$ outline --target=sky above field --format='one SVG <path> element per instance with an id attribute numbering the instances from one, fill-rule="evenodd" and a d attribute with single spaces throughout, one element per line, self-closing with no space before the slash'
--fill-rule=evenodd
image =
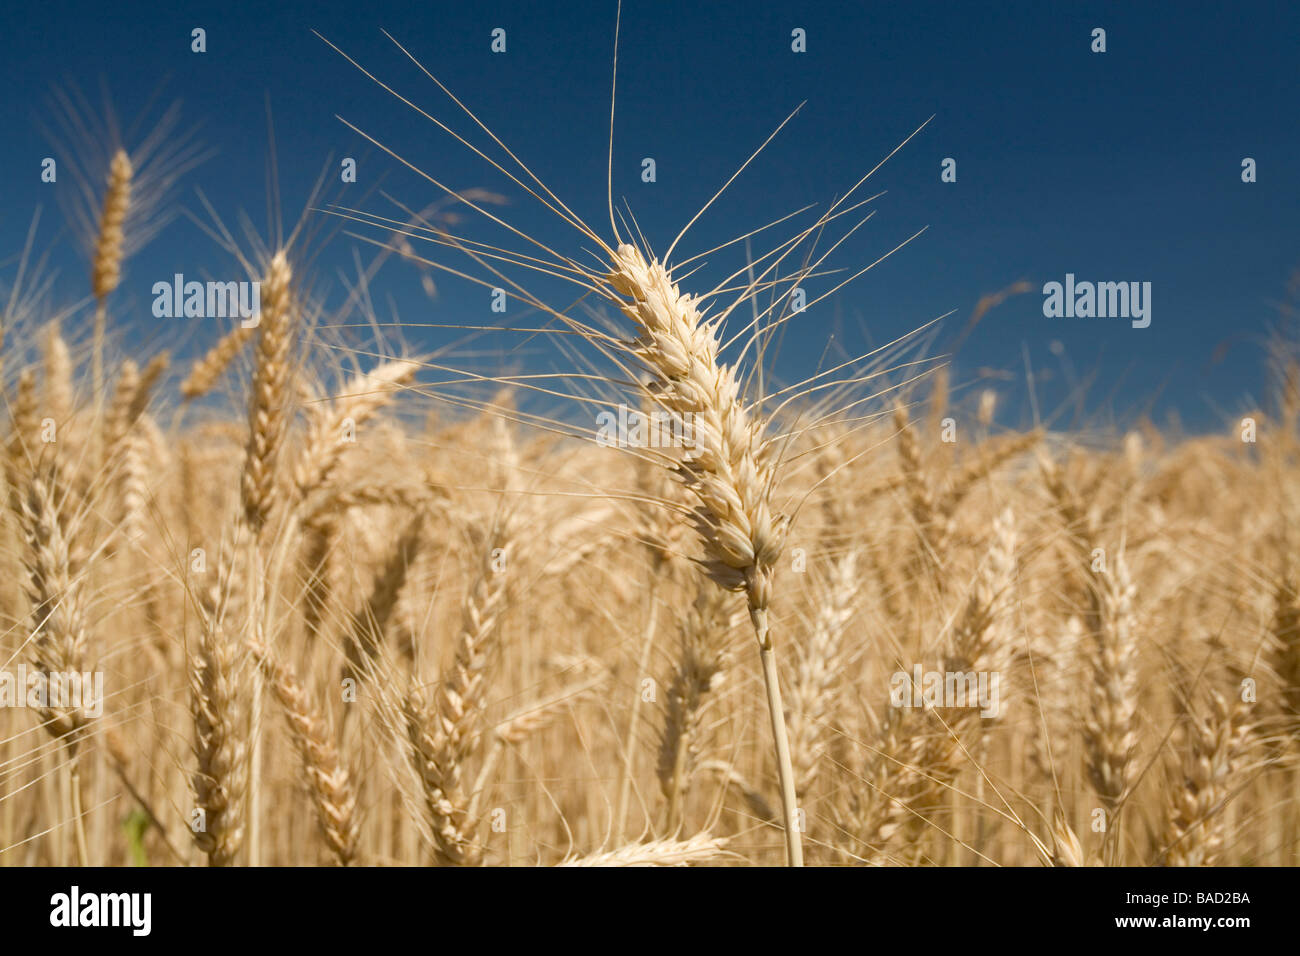
<path id="1" fill-rule="evenodd" d="M 654 3 L 630 1 L 623 7 L 613 191 L 658 251 L 800 102 L 797 115 L 682 241 L 673 257 L 685 259 L 810 204 L 823 211 L 931 116 L 930 122 L 863 187 L 875 213 L 825 263 L 847 277 L 925 228 L 924 233 L 839 292 L 794 318 L 774 360 L 777 379 L 794 380 L 951 313 L 924 346 L 931 355 L 953 350 L 957 401 L 991 386 L 1001 393 L 1004 425 L 1125 426 L 1142 414 L 1197 430 L 1221 427 L 1242 411 L 1269 402 L 1268 339 L 1277 333 L 1296 345 L 1287 284 L 1300 265 L 1299 6 L 1292 4 Z M 385 28 L 467 105 L 581 217 L 606 236 L 606 150 L 615 3 L 416 3 L 10 4 L 0 16 L 0 129 L 0 292 L 10 288 L 35 210 L 42 209 L 35 250 L 50 250 L 51 308 L 74 306 L 88 294 L 85 260 L 67 211 L 76 187 L 78 136 L 51 145 L 53 91 L 80 89 L 97 114 L 107 88 L 126 145 L 134 148 L 169 101 L 182 101 L 180 124 L 165 145 L 179 148 L 183 131 L 212 156 L 182 177 L 171 202 L 211 224 L 198 191 L 239 239 L 244 215 L 262 237 L 274 235 L 276 202 L 287 228 L 306 215 L 312 286 L 337 302 L 376 248 L 346 233 L 383 234 L 306 207 L 322 173 L 326 184 L 314 207 L 335 203 L 398 219 L 439 199 L 438 189 L 348 128 L 343 117 L 446 186 L 492 190 L 508 202 L 492 210 L 561 253 L 581 257 L 591 244 L 433 124 L 379 88 L 312 32 L 316 30 L 434 116 L 485 145 L 489 141 L 381 31 Z M 162 279 L 245 279 L 228 253 L 191 218 L 178 218 L 129 260 L 112 312 L 126 339 L 191 351 L 214 340 L 216 319 L 154 318 L 152 286 Z M 438 273 L 434 298 L 427 295 L 418 269 L 391 260 L 372 279 L 371 297 L 380 321 L 406 321 L 405 338 L 417 347 L 445 346 L 465 333 L 414 326 L 536 324 L 517 303 L 495 315 L 487 289 Z M 566 357 L 540 340 L 490 333 L 461 346 L 461 361 L 480 370 L 561 368 Z M 1053 314 L 1043 287 L 1055 281 L 1075 293 L 1085 284 L 1120 283 L 1135 295 L 1119 315 Z M 712 254 L 699 282 L 744 268 L 743 244 Z M 1029 286 L 968 325 L 979 299 L 1020 282 Z M 791 235 L 793 221 L 753 238 L 755 255 Z M 470 239 L 502 240 L 470 215 L 455 228 Z M 455 269 L 477 269 L 454 250 L 419 249 Z M 557 306 L 569 305 L 564 289 L 539 281 L 535 291 Z M 60 162 L 57 182 L 41 182 L 43 158 Z M 824 248 L 858 220 L 843 219 L 821 239 Z M 811 299 L 837 281 L 830 276 L 806 282 Z M 341 161 L 356 159 L 356 183 L 341 182 Z M 192 51 L 194 28 L 205 30 L 205 53 Z M 491 50 L 496 28 L 505 31 L 505 52 Z M 644 182 L 645 159 L 654 160 L 654 182 Z"/>

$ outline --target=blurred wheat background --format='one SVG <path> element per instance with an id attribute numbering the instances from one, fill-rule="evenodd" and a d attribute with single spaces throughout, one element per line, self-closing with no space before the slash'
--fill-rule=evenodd
<path id="1" fill-rule="evenodd" d="M 105 674 L 103 716 L 0 708 L 0 859 L 7 864 L 247 863 L 547 863 L 607 852 L 638 859 L 779 863 L 775 774 L 744 601 L 701 575 L 669 481 L 629 454 L 524 428 L 504 391 L 476 414 L 446 415 L 421 396 L 419 363 L 391 358 L 342 371 L 309 350 L 277 346 L 266 300 L 253 341 L 223 344 L 182 378 L 159 356 L 110 359 L 111 403 L 91 403 L 84 355 L 53 324 L 33 325 L 31 342 L 6 340 L 5 662 Z M 950 409 L 940 374 L 924 396 L 851 431 L 818 429 L 804 435 L 782 494 L 807 499 L 777 572 L 773 627 L 786 638 L 782 678 L 807 858 L 816 863 L 1295 863 L 1294 747 L 1300 675 L 1300 616 L 1294 560 L 1296 397 L 1294 369 L 1279 417 L 1259 413 L 1256 445 L 1234 434 L 1169 443 L 1152 428 L 1100 446 L 1055 433 L 995 433 L 987 427 L 990 399 Z M 890 708 L 889 675 L 917 664 L 1003 674 L 1001 714 Z M 227 418 L 188 416 L 184 402 L 204 376 L 231 394 Z M 960 422 L 962 441 L 939 441 L 945 417 Z M 195 809 L 206 810 L 206 830 L 193 833 Z M 280 436 L 268 454 L 258 432 Z"/>

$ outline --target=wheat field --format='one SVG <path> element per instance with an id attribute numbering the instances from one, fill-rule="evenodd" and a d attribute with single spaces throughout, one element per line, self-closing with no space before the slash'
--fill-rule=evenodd
<path id="1" fill-rule="evenodd" d="M 1296 865 L 1296 745 L 1300 714 L 1300 571 L 1294 559 L 1300 504 L 1300 373 L 1279 348 L 1275 401 L 1206 436 L 1180 436 L 1143 423 L 1124 431 L 1013 430 L 999 425 L 998 394 L 957 380 L 909 339 L 791 386 L 757 376 L 773 328 L 798 319 L 788 297 L 824 260 L 806 252 L 853 207 L 854 191 L 712 289 L 693 286 L 689 259 L 654 252 L 610 203 L 608 228 L 589 228 L 519 164 L 510 177 L 583 242 L 550 239 L 490 247 L 455 235 L 450 217 L 397 222 L 359 210 L 335 211 L 420 268 L 455 268 L 536 308 L 551 332 L 575 342 L 570 377 L 471 367 L 379 327 L 363 346 L 335 331 L 363 311 L 355 296 L 332 306 L 314 297 L 309 255 L 296 234 L 245 251 L 261 299 L 255 326 L 229 321 L 184 362 L 152 350 L 114 310 L 150 163 L 122 148 L 98 172 L 85 300 L 60 312 L 39 282 L 14 283 L 3 323 L 4 483 L 0 591 L 6 706 L 0 708 L 0 863 L 7 865 L 1049 865 Z M 589 293 L 600 317 L 531 297 L 520 271 L 556 275 Z M 601 440 L 599 413 L 669 423 L 683 441 Z M 54 675 L 101 675 L 100 705 L 54 700 Z M 498 223 L 492 195 L 459 193 L 456 203 Z M 980 702 L 951 700 L 954 674 L 976 676 Z"/>

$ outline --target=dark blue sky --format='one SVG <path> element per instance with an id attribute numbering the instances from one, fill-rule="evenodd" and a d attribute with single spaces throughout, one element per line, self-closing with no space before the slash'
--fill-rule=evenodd
<path id="1" fill-rule="evenodd" d="M 831 261 L 844 269 L 863 266 L 928 224 L 926 235 L 802 318 L 784 341 L 778 366 L 788 378 L 813 370 L 833 330 L 853 354 L 954 309 L 935 350 L 955 342 L 978 298 L 1025 278 L 1035 287 L 989 313 L 956 355 L 956 384 L 980 384 L 979 370 L 993 370 L 1013 424 L 1028 419 L 1023 358 L 1051 377 L 1036 386 L 1044 415 L 1065 403 L 1068 381 L 1096 376 L 1084 400 L 1093 424 L 1150 411 L 1204 429 L 1267 395 L 1263 340 L 1279 324 L 1288 278 L 1300 263 L 1299 9 L 1295 3 L 1175 4 L 630 2 L 623 11 L 615 187 L 659 249 L 799 101 L 808 105 L 698 226 L 681 252 L 688 256 L 808 203 L 828 204 L 933 113 L 936 119 L 875 176 L 877 214 Z M 506 216 L 564 253 L 580 254 L 579 238 L 439 131 L 384 94 L 310 32 L 317 29 L 436 115 L 464 130 L 449 101 L 379 32 L 386 27 L 463 99 L 591 225 L 606 222 L 604 180 L 613 3 L 182 3 L 158 7 L 127 2 L 11 5 L 0 17 L 0 129 L 0 258 L 19 251 L 35 206 L 46 209 L 38 246 L 57 244 L 55 304 L 71 303 L 86 293 L 71 237 L 59 234 L 56 188 L 39 182 L 39 160 L 50 153 L 38 125 L 50 89 L 75 84 L 93 97 L 106 81 L 125 125 L 160 87 L 216 156 L 186 177 L 179 199 L 194 210 L 199 186 L 231 225 L 243 208 L 266 234 L 267 96 L 273 113 L 282 209 L 292 222 L 328 157 L 358 156 L 360 179 L 341 199 L 386 216 L 394 213 L 377 188 L 416 208 L 436 199 L 435 190 L 365 144 L 334 118 L 340 113 L 454 188 L 483 186 L 507 194 Z M 156 342 L 208 341 L 212 332 L 149 316 L 151 284 L 174 273 L 225 275 L 233 267 L 198 228 L 180 220 L 131 261 L 114 307 L 119 319 Z M 1045 319 L 1041 286 L 1070 272 L 1082 280 L 1152 282 L 1152 326 L 1138 331 L 1121 319 Z M 446 277 L 429 304 L 411 268 L 395 263 L 381 272 L 374 289 L 410 322 L 490 323 L 485 292 Z M 318 243 L 314 267 L 323 281 L 349 267 L 355 241 L 338 234 Z M 508 53 L 489 52 L 492 28 L 507 29 Z M 207 29 L 208 53 L 189 52 L 194 26 Z M 1258 183 L 1241 183 L 1242 157 L 1258 161 Z M 659 181 L 640 182 L 640 160 L 655 157 Z M 1092 28 L 1107 29 L 1107 53 L 1089 51 Z M 791 53 L 790 30 L 806 29 L 808 53 Z M 957 159 L 957 183 L 939 181 L 944 157 Z M 507 352 L 505 337 L 495 335 L 474 348 Z M 559 362 L 545 353 L 510 362 Z"/>

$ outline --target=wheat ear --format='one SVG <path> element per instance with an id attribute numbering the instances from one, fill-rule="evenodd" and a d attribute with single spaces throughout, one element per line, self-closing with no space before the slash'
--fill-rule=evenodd
<path id="1" fill-rule="evenodd" d="M 928 819 L 958 776 L 971 739 L 984 729 L 980 711 L 973 706 L 940 708 L 930 712 L 891 706 L 882 724 L 871 794 L 865 802 L 854 797 L 850 806 L 850 824 L 871 857 L 879 857 L 900 836 L 915 856 Z M 948 673 L 997 674 L 1000 683 L 1007 670 L 1010 646 L 1003 625 L 1011 605 L 1016 566 L 1016 537 L 1013 515 L 1006 510 L 995 519 L 990 552 L 947 640 L 944 668 Z"/>
<path id="2" fill-rule="evenodd" d="M 699 834 L 685 840 L 668 839 L 628 845 L 614 850 L 565 861 L 557 865 L 567 867 L 639 867 L 688 866 L 693 864 L 713 862 L 725 856 L 726 839 L 712 837 L 706 834 Z"/>
<path id="3" fill-rule="evenodd" d="M 662 578 L 671 579 L 675 567 L 673 559 L 685 530 L 679 516 L 662 503 L 684 503 L 681 486 L 672 480 L 657 463 L 647 458 L 636 460 L 637 491 L 640 496 L 635 532 L 648 553 L 650 560 L 645 572 L 646 588 L 646 609 L 636 664 L 638 676 L 646 673 L 658 626 Z M 643 711 L 641 695 L 634 695 L 624 740 L 613 832 L 616 840 L 623 841 L 639 750 L 636 745 Z M 643 400 L 642 414 L 651 414 L 654 405 Z"/>
<path id="4" fill-rule="evenodd" d="M 194 361 L 189 373 L 180 386 L 181 395 L 188 401 L 207 394 L 243 348 L 245 344 L 253 338 L 260 323 L 260 315 L 258 322 L 248 324 L 240 323 L 227 333 L 205 354 Z"/>
<path id="5" fill-rule="evenodd" d="M 665 266 L 656 261 L 647 262 L 637 247 L 623 243 L 613 254 L 613 269 L 606 279 L 622 312 L 634 323 L 639 335 L 626 345 L 653 377 L 656 403 L 693 428 L 693 446 L 676 468 L 697 504 L 692 520 L 705 549 L 704 572 L 723 588 L 745 592 L 759 648 L 782 796 L 787 864 L 802 865 L 802 844 L 796 820 L 797 802 L 769 617 L 773 575 L 784 544 L 787 519 L 772 508 L 776 450 L 764 437 L 762 424 L 752 418 L 741 400 L 735 369 L 720 363 L 720 322 L 705 320 L 696 297 L 681 292 Z"/>
<path id="6" fill-rule="evenodd" d="M 482 550 L 478 574 L 464 600 L 462 623 L 451 668 L 443 675 L 430 704 L 421 690 L 412 686 L 404 702 L 404 718 L 413 762 L 422 787 L 437 858 L 444 865 L 477 865 L 481 860 L 481 848 L 472 840 L 476 821 L 469 818 L 470 795 L 464 790 L 464 765 L 481 745 L 480 722 L 485 699 L 489 663 L 500 617 L 505 608 L 508 572 L 502 563 L 510 543 L 507 527 L 498 523 L 480 543 Z"/>
<path id="7" fill-rule="evenodd" d="M 675 833 L 681 827 L 683 806 L 698 753 L 702 712 L 711 692 L 721 680 L 726 662 L 729 625 L 727 610 L 729 594 L 718 589 L 707 581 L 681 625 L 679 657 L 667 692 L 667 704 L 657 763 L 657 775 L 667 803 L 667 831 Z"/>
<path id="8" fill-rule="evenodd" d="M 852 526 L 852 519 L 846 506 L 847 490 L 837 478 L 848 463 L 843 433 L 834 434 L 817 462 L 824 496 L 821 507 L 827 528 L 822 537 L 823 549 L 831 555 L 825 588 L 820 596 L 809 636 L 799 649 L 798 665 L 792 682 L 788 713 L 797 793 L 804 793 L 812 785 L 821 757 L 828 725 L 836 715 L 837 704 L 836 683 L 844 664 L 844 634 L 854 612 L 854 602 L 861 584 L 859 574 L 859 549 L 843 545 L 843 530 Z"/>
<path id="9" fill-rule="evenodd" d="M 7 463 L 10 471 L 27 467 L 29 457 L 32 453 L 40 430 L 39 400 L 35 372 L 27 367 L 20 372 L 10 413 L 11 417 L 9 434 L 7 438 Z"/>
<path id="10" fill-rule="evenodd" d="M 855 549 L 834 557 L 828 573 L 826 590 L 820 601 L 806 645 L 801 648 L 798 665 L 791 686 L 788 715 L 797 792 L 804 793 L 811 785 L 821 758 L 827 727 L 836 702 L 835 685 L 844 662 L 843 647 L 845 630 L 853 615 L 854 598 L 860 585 L 857 568 L 858 553 Z"/>
<path id="11" fill-rule="evenodd" d="M 52 675 L 81 674 L 85 669 L 87 633 L 83 581 L 70 549 L 70 534 L 59 498 L 61 484 L 56 463 L 47 462 L 23 471 L 11 470 L 9 478 L 11 504 L 22 534 L 22 563 L 26 572 L 26 589 L 31 603 L 30 639 L 33 661 L 48 695 Z M 81 732 L 89 720 L 80 708 L 46 706 L 38 711 L 48 732 L 63 743 L 68 756 L 74 830 L 79 866 L 89 865 L 86 837 L 81 805 L 80 754 Z"/>
<path id="12" fill-rule="evenodd" d="M 210 866 L 231 866 L 243 843 L 249 770 L 248 703 L 244 700 L 237 643 L 229 634 L 229 620 L 239 616 L 236 610 L 241 595 L 232 589 L 234 555 L 223 557 L 216 586 L 203 598 L 198 645 L 191 669 L 191 714 L 194 725 L 197 768 L 192 780 L 197 808 L 202 812 L 202 825 L 195 830 L 195 842 L 207 854 Z"/>
<path id="13" fill-rule="evenodd" d="M 95 243 L 91 277 L 92 293 L 96 301 L 93 338 L 92 369 L 93 387 L 97 402 L 102 398 L 104 382 L 103 360 L 106 329 L 106 299 L 117 287 L 121 278 L 125 223 L 130 209 L 133 174 L 132 162 L 125 150 L 118 149 L 111 159 L 108 180 Z"/>
<path id="14" fill-rule="evenodd" d="M 1088 710 L 1082 721 L 1086 775 L 1108 816 L 1114 818 L 1131 790 L 1134 776 L 1134 756 L 1137 745 L 1137 708 L 1138 686 L 1136 634 L 1132 607 L 1135 591 L 1123 552 L 1117 554 L 1110 570 L 1094 569 L 1094 552 L 1101 537 L 1098 524 L 1062 468 L 1044 456 L 1039 458 L 1044 480 L 1069 536 L 1072 552 L 1086 578 L 1085 628 L 1090 644 L 1090 673 Z M 1107 828 L 1107 849 L 1117 846 L 1116 826 Z"/>
<path id="15" fill-rule="evenodd" d="M 264 645 L 251 644 L 249 649 L 284 711 L 294 744 L 307 775 L 320 830 L 328 847 L 340 865 L 347 866 L 356 858 L 358 829 L 355 792 L 347 769 L 342 766 L 326 722 L 313 706 L 307 693 L 288 666 L 275 660 Z"/>
<path id="16" fill-rule="evenodd" d="M 409 571 L 417 557 L 424 542 L 424 526 L 428 518 L 427 513 L 421 512 L 413 519 L 374 581 L 370 594 L 363 607 L 352 615 L 351 628 L 344 642 L 345 668 L 343 678 L 359 679 L 369 672 L 369 664 L 379 652 L 379 648 L 408 577 Z M 321 574 L 329 575 L 328 556 L 320 567 Z M 322 590 L 322 595 L 328 595 L 328 590 Z"/>
<path id="17" fill-rule="evenodd" d="M 273 256 L 261 289 L 262 306 L 255 379 L 249 402 L 249 435 L 241 487 L 242 506 L 246 522 L 256 532 L 260 532 L 268 519 L 275 501 L 276 487 L 276 462 L 288 423 L 290 394 L 289 365 L 293 328 L 291 292 L 291 270 L 283 249 Z"/>
<path id="18" fill-rule="evenodd" d="M 1136 711 L 1138 693 L 1137 654 L 1132 613 L 1134 590 L 1123 553 L 1117 555 L 1110 573 L 1095 573 L 1089 583 L 1089 601 L 1086 616 L 1086 628 L 1092 642 L 1090 700 L 1090 710 L 1083 723 L 1086 769 L 1090 783 L 1110 815 L 1116 813 L 1133 784 L 1133 757 L 1137 742 Z"/>
<path id="19" fill-rule="evenodd" d="M 349 444 L 348 435 L 367 421 L 390 401 L 398 389 L 410 381 L 418 367 L 415 362 L 396 360 L 383 363 L 368 373 L 356 376 L 345 385 L 343 392 L 330 403 L 313 405 L 308 415 L 307 438 L 295 472 L 299 495 L 304 496 L 326 483 Z"/>
<path id="20" fill-rule="evenodd" d="M 75 403 L 73 383 L 73 365 L 67 342 L 62 336 L 57 323 L 51 323 L 47 336 L 44 356 L 45 364 L 43 396 L 46 415 L 55 421 L 59 441 L 65 443 Z"/>
<path id="21" fill-rule="evenodd" d="M 1088 864 L 1080 841 L 1077 835 L 1069 825 L 1063 813 L 1057 809 L 1054 818 L 1052 830 L 1051 862 L 1054 867 L 1082 867 Z"/>
<path id="22" fill-rule="evenodd" d="M 1241 769 L 1251 738 L 1251 731 L 1243 706 L 1230 704 L 1221 694 L 1212 691 L 1207 714 L 1190 714 L 1187 730 L 1187 748 L 1180 774 L 1170 781 L 1161 848 L 1155 861 L 1170 866 L 1212 866 L 1216 864 L 1224 842 L 1225 826 L 1221 813 L 1229 797 L 1229 787 L 1233 778 Z"/>
<path id="23" fill-rule="evenodd" d="M 1271 667 L 1277 678 L 1280 691 L 1276 708 L 1280 717 L 1283 732 L 1290 738 L 1300 738 L 1300 588 L 1289 573 L 1283 572 L 1277 577 L 1273 591 L 1273 612 L 1270 624 L 1268 648 Z"/>

